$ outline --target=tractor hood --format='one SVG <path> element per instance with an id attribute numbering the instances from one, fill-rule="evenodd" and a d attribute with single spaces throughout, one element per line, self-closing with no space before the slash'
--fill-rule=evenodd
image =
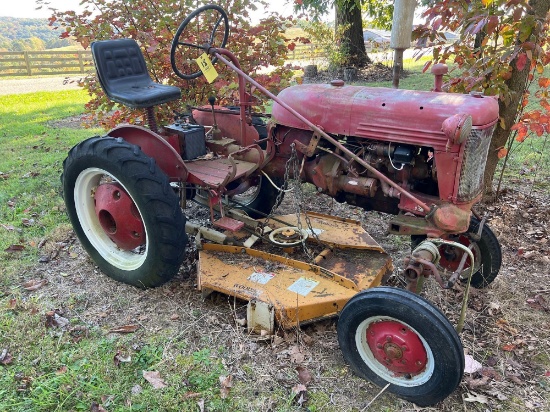
<path id="1" fill-rule="evenodd" d="M 433 146 L 440 146 L 447 139 L 442 130 L 442 122 L 456 114 L 471 114 L 473 128 L 488 128 L 498 121 L 498 103 L 496 98 L 439 92 L 416 91 L 374 87 L 352 86 L 338 86 L 327 84 L 309 84 L 289 87 L 277 95 L 280 99 L 327 133 Z M 272 114 L 277 123 L 290 127 L 302 129 L 309 129 L 307 125 L 301 121 L 279 104 L 274 102 Z"/>

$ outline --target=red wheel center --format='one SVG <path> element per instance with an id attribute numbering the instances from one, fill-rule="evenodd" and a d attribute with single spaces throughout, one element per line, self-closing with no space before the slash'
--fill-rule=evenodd
<path id="1" fill-rule="evenodd" d="M 145 230 L 141 217 L 133 201 L 126 191 L 118 183 L 107 183 L 97 187 L 94 198 L 95 202 L 95 211 L 102 228 L 109 238 L 122 250 L 132 250 L 144 244 L 146 239 Z"/>
<path id="2" fill-rule="evenodd" d="M 427 364 L 428 359 L 426 350 L 418 335 L 408 327 L 400 322 L 387 320 L 389 321 L 381 321 L 370 324 L 366 332 L 366 340 L 368 345 L 376 360 L 397 375 L 408 375 L 412 376 L 418 374 L 423 371 Z"/>
<path id="3" fill-rule="evenodd" d="M 464 251 L 452 246 L 447 246 L 443 245 L 439 249 L 441 257 L 439 264 L 442 267 L 447 269 L 451 271 L 455 271 L 457 270 L 463 255 L 465 253 Z M 471 241 L 466 235 L 462 234 L 458 238 L 453 240 L 467 247 L 470 245 Z M 468 255 L 463 269 L 469 268 L 471 265 L 471 260 Z M 474 254 L 474 259 L 477 260 L 475 249 L 472 251 Z"/>

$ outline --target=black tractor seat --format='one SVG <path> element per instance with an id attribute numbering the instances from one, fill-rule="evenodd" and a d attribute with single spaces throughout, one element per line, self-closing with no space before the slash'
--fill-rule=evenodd
<path id="1" fill-rule="evenodd" d="M 118 39 L 112 40 L 96 41 L 92 43 L 91 50 L 99 82 L 107 96 L 113 101 L 132 108 L 146 108 L 150 119 L 154 106 L 176 100 L 181 98 L 181 91 L 178 87 L 154 83 L 148 72 L 144 58 L 140 48 L 136 41 L 132 39 Z M 149 124 L 150 128 L 156 132 L 156 124 Z"/>

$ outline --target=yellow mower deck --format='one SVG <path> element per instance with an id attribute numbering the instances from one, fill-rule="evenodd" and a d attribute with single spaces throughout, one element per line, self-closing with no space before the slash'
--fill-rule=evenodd
<path id="1" fill-rule="evenodd" d="M 325 250 L 322 257 L 317 258 L 318 266 L 251 248 L 204 243 L 199 253 L 198 274 L 198 286 L 205 293 L 216 291 L 248 301 L 248 330 L 273 332 L 274 318 L 282 328 L 290 328 L 299 324 L 337 315 L 350 298 L 362 290 L 379 285 L 383 276 L 392 272 L 391 259 L 360 225 L 357 221 L 318 214 L 308 213 L 311 225 L 320 242 L 330 248 Z M 269 223 L 271 228 L 297 225 L 297 215 L 274 216 Z M 301 223 L 305 224 L 305 216 L 301 215 Z M 308 241 L 317 240 L 311 235 Z"/>

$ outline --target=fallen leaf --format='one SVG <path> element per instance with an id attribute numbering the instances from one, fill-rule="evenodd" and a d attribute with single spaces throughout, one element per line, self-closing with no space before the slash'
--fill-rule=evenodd
<path id="1" fill-rule="evenodd" d="M 504 330 L 509 333 L 513 335 L 516 335 L 518 332 L 519 331 L 515 328 L 511 327 L 505 319 L 500 318 L 500 319 L 497 320 L 496 323 L 499 328 Z"/>
<path id="2" fill-rule="evenodd" d="M 157 371 L 142 371 L 143 376 L 145 380 L 146 380 L 152 385 L 154 389 L 159 389 L 167 387 L 166 383 L 164 381 L 160 376 L 160 373 Z"/>
<path id="3" fill-rule="evenodd" d="M 22 224 L 27 227 L 33 226 L 35 224 L 35 220 L 34 219 L 30 219 L 24 218 L 22 220 Z"/>
<path id="4" fill-rule="evenodd" d="M 8 349 L 3 349 L 1 353 L 0 354 L 0 364 L 5 365 L 11 364 L 13 360 L 13 359 L 12 355 L 8 352 Z"/>
<path id="5" fill-rule="evenodd" d="M 174 321 L 179 319 L 181 317 L 177 314 L 174 314 L 170 316 L 170 320 Z"/>
<path id="6" fill-rule="evenodd" d="M 129 324 L 131 325 L 126 325 L 118 327 L 116 327 L 112 329 L 110 329 L 108 333 L 134 333 L 138 328 L 139 330 L 139 325 L 133 324 Z"/>
<path id="7" fill-rule="evenodd" d="M 302 352 L 299 346 L 295 345 L 290 349 L 289 353 L 290 355 L 290 359 L 292 363 L 299 363 L 297 364 L 304 362 L 305 358 L 305 356 Z"/>
<path id="8" fill-rule="evenodd" d="M 495 389 L 491 391 L 485 392 L 492 396 L 496 397 L 498 400 L 503 401 L 507 400 L 509 398 L 501 392 Z"/>
<path id="9" fill-rule="evenodd" d="M 467 393 L 465 397 L 464 398 L 465 401 L 470 402 L 476 402 L 484 404 L 488 404 L 489 400 L 485 395 L 474 393 L 476 392 L 470 392 L 472 393 Z"/>
<path id="10" fill-rule="evenodd" d="M 56 313 L 55 312 L 54 317 L 55 321 L 58 327 L 64 328 L 71 323 L 70 322 L 67 318 L 61 316 Z"/>
<path id="11" fill-rule="evenodd" d="M 116 367 L 120 367 L 120 363 L 127 363 L 131 362 L 131 357 L 130 355 L 126 356 L 122 355 L 121 351 L 119 349 L 113 358 L 114 363 Z"/>
<path id="12" fill-rule="evenodd" d="M 293 385 L 292 392 L 294 396 L 294 400 L 300 407 L 307 401 L 307 397 L 306 395 L 307 389 L 305 385 L 301 384 L 298 384 L 294 386 Z"/>
<path id="13" fill-rule="evenodd" d="M 495 302 L 491 302 L 489 305 L 488 312 L 490 316 L 493 316 L 500 312 L 500 306 L 499 304 Z"/>
<path id="14" fill-rule="evenodd" d="M 204 399 L 199 399 L 201 400 L 197 401 L 197 406 L 198 404 L 199 410 L 200 412 L 204 412 L 205 411 L 205 407 L 204 409 L 205 402 Z"/>
<path id="15" fill-rule="evenodd" d="M 540 295 L 536 295 L 532 298 L 527 299 L 526 301 L 528 305 L 532 308 L 537 310 L 541 310 L 546 312 L 550 310 L 547 303 L 545 299 L 542 295 L 538 294 Z"/>
<path id="16" fill-rule="evenodd" d="M 93 402 L 90 409 L 91 412 L 107 412 L 102 405 L 95 402 Z"/>
<path id="17" fill-rule="evenodd" d="M 13 298 L 8 301 L 8 306 L 7 304 L 8 309 L 12 310 L 16 309 L 17 305 L 17 299 Z"/>
<path id="18" fill-rule="evenodd" d="M 229 376 L 219 376 L 220 385 L 221 385 L 220 391 L 222 399 L 226 399 L 228 397 L 230 390 L 233 385 L 232 384 L 232 375 L 227 375 Z"/>
<path id="19" fill-rule="evenodd" d="M 464 377 L 464 379 L 466 384 L 470 390 L 477 390 L 482 387 L 486 386 L 489 382 L 490 378 L 485 376 L 480 378 Z"/>
<path id="20" fill-rule="evenodd" d="M 30 291 L 34 291 L 41 288 L 43 286 L 49 283 L 47 279 L 33 279 L 23 283 L 22 286 L 25 290 Z"/>
<path id="21" fill-rule="evenodd" d="M 502 350 L 507 351 L 509 352 L 514 350 L 515 348 L 516 350 L 516 345 L 512 344 L 507 344 L 502 347 Z"/>
<path id="22" fill-rule="evenodd" d="M 60 367 L 55 373 L 58 375 L 59 375 L 63 374 L 67 372 L 67 366 L 64 365 Z"/>
<path id="23" fill-rule="evenodd" d="M 464 372 L 470 374 L 477 372 L 482 369 L 482 364 L 477 361 L 470 355 L 466 354 L 465 357 L 465 365 Z"/>
<path id="24" fill-rule="evenodd" d="M 57 326 L 57 323 L 55 319 L 55 311 L 47 311 L 45 315 L 46 319 L 45 323 L 45 327 L 48 328 L 52 327 Z"/>
<path id="25" fill-rule="evenodd" d="M 1 224 L 0 226 L 1 226 L 5 229 L 9 231 L 14 231 L 15 229 L 15 227 L 11 225 L 7 225 Z"/>
<path id="26" fill-rule="evenodd" d="M 12 253 L 21 251 L 25 249 L 26 248 L 22 245 L 11 245 L 3 251 L 6 251 L 4 252 Z"/>
<path id="27" fill-rule="evenodd" d="M 490 367 L 483 367 L 480 372 L 480 373 L 482 376 L 491 378 L 498 381 L 502 381 L 502 377 L 494 368 Z"/>
<path id="28" fill-rule="evenodd" d="M 518 375 L 507 373 L 506 376 L 509 380 L 518 385 L 524 385 L 524 382 L 520 379 Z"/>
<path id="29" fill-rule="evenodd" d="M 295 368 L 298 373 L 298 378 L 300 382 L 304 385 L 308 385 L 309 383 L 313 381 L 313 377 L 309 371 L 309 370 L 302 366 L 298 366 Z"/>

